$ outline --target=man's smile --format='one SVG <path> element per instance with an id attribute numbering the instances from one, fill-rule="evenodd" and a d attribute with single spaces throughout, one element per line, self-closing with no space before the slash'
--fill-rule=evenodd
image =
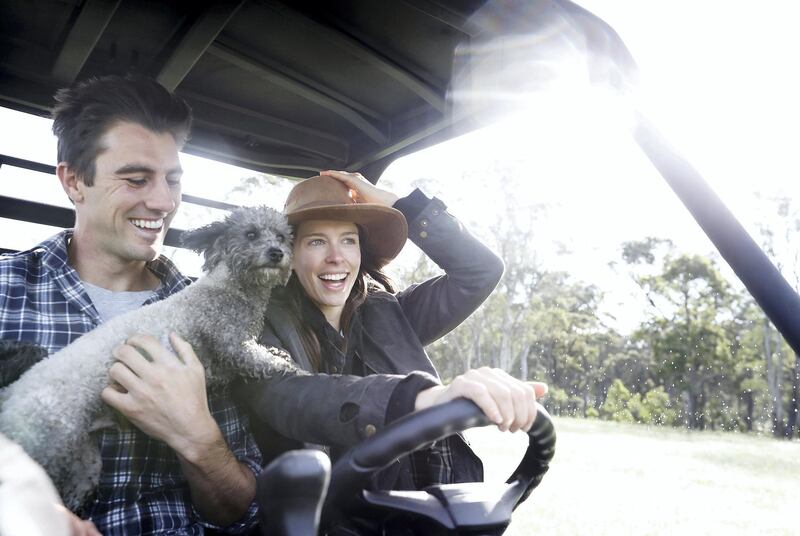
<path id="1" fill-rule="evenodd" d="M 164 222 L 164 218 L 158 219 L 130 219 L 129 221 L 136 227 L 140 229 L 155 231 L 159 231 L 162 229 Z"/>

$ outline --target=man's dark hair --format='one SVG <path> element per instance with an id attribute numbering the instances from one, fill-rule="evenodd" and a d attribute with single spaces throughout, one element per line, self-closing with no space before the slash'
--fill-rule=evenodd
<path id="1" fill-rule="evenodd" d="M 184 100 L 172 94 L 154 80 L 138 75 L 108 76 L 90 79 L 58 91 L 55 97 L 56 104 L 53 111 L 53 132 L 58 139 L 57 162 L 66 162 L 87 186 L 92 186 L 95 173 L 95 161 L 102 149 L 99 141 L 111 127 L 120 122 L 135 123 L 154 132 L 171 134 L 179 148 L 186 143 L 191 127 L 192 118 L 190 108 Z"/>

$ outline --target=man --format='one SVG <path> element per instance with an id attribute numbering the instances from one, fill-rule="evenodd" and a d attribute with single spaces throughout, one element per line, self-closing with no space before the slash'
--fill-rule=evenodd
<path id="1" fill-rule="evenodd" d="M 178 154 L 189 135 L 191 115 L 188 105 L 152 80 L 137 77 L 105 77 L 82 83 L 57 93 L 53 130 L 58 138 L 58 180 L 76 208 L 75 228 L 63 231 L 30 250 L 0 259 L 0 338 L 35 342 L 53 353 L 107 319 L 175 293 L 190 282 L 160 253 L 166 233 L 181 201 L 181 171 Z M 102 400 L 126 417 L 99 432 L 103 465 L 99 489 L 81 511 L 105 534 L 202 534 L 206 526 L 230 533 L 244 532 L 255 523 L 255 475 L 262 459 L 227 391 L 206 393 L 204 371 L 187 343 L 176 340 L 174 352 L 147 336 L 135 336 L 113 353 L 118 361 L 110 370 L 110 386 L 102 393 Z M 125 365 L 135 351 L 150 355 L 149 370 L 135 374 Z"/>

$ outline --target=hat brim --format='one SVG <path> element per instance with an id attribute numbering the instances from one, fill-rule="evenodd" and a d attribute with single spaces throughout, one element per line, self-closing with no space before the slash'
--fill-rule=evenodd
<path id="1" fill-rule="evenodd" d="M 354 222 L 366 231 L 363 247 L 377 263 L 378 267 L 382 267 L 396 257 L 402 249 L 408 237 L 408 225 L 403 214 L 396 209 L 382 205 L 367 203 L 344 205 L 331 205 L 315 207 L 298 210 L 286 216 L 290 225 L 297 225 L 302 222 L 314 220 L 328 220 Z"/>

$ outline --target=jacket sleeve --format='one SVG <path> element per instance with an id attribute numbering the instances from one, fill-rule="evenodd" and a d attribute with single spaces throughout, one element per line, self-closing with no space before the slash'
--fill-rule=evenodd
<path id="1" fill-rule="evenodd" d="M 421 371 L 410 375 L 384 374 L 365 376 L 315 374 L 305 375 L 281 375 L 242 384 L 236 391 L 237 400 L 247 408 L 251 417 L 251 425 L 256 429 L 256 437 L 263 438 L 272 431 L 292 440 L 338 446 L 351 446 L 374 434 L 395 418 L 408 411 L 408 401 L 414 399 L 418 391 L 440 383 L 432 376 Z M 280 348 L 288 352 L 301 367 L 307 368 L 310 363 L 295 331 L 280 311 L 274 311 L 266 325 L 260 339 L 261 344 Z"/>
<path id="2" fill-rule="evenodd" d="M 425 387 L 439 384 L 431 375 L 416 371 L 410 375 L 397 375 L 381 374 L 364 377 L 320 374 L 296 376 L 284 375 L 243 384 L 239 390 L 251 414 L 252 424 L 257 426 L 259 421 L 286 438 L 304 442 L 338 446 L 352 446 L 384 428 L 387 423 L 387 411 L 398 386 L 408 385 L 413 377 L 412 388 L 420 390 Z"/>
<path id="3" fill-rule="evenodd" d="M 430 200 L 416 190 L 409 198 L 424 199 L 428 202 L 420 211 L 409 210 L 409 203 L 399 201 L 395 206 L 407 215 L 409 227 L 409 238 L 432 260 L 443 270 L 446 274 L 412 286 L 397 294 L 397 298 L 407 318 L 423 345 L 427 345 L 445 335 L 469 317 L 492 292 L 500 280 L 504 269 L 501 259 L 468 232 L 460 222 L 447 212 L 445 204 L 437 198 Z"/>

